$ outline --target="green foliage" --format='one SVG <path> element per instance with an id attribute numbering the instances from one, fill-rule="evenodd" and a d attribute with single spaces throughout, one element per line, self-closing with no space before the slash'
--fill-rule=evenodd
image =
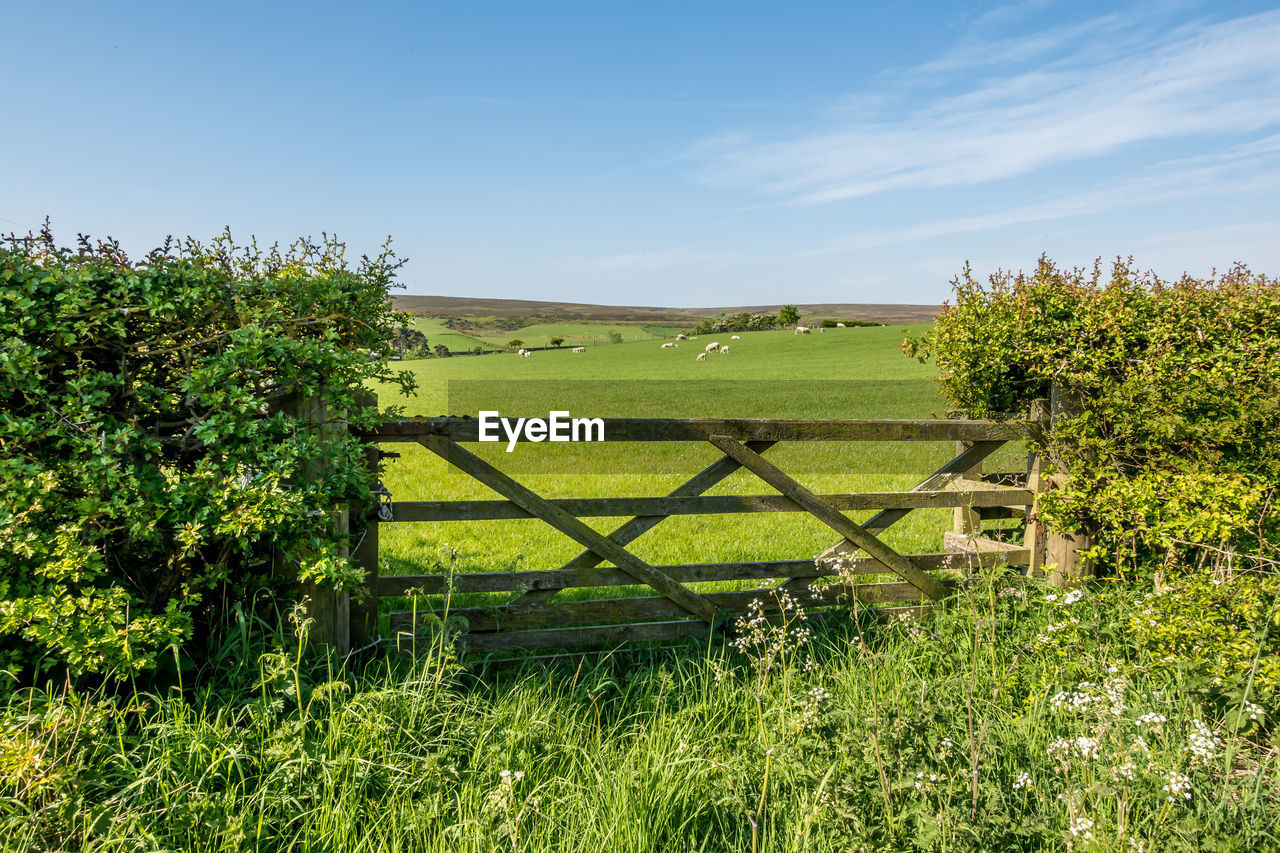
<path id="1" fill-rule="evenodd" d="M 774 329 L 780 325 L 780 321 L 777 315 L 769 314 L 754 314 L 742 312 L 728 316 L 705 320 L 689 332 L 694 335 L 716 334 L 733 332 L 762 331 Z"/>
<path id="2" fill-rule="evenodd" d="M 518 349 L 522 347 L 524 343 L 522 339 L 517 338 L 509 340 L 506 344 L 507 348 L 512 349 Z"/>
<path id="3" fill-rule="evenodd" d="M 420 331 L 409 326 L 399 326 L 391 337 L 391 344 L 396 354 L 402 358 L 417 358 L 426 357 L 431 353 L 427 337 Z"/>
<path id="4" fill-rule="evenodd" d="M 1039 511 L 1052 528 L 1096 534 L 1093 557 L 1117 570 L 1182 559 L 1191 542 L 1251 550 L 1278 535 L 1274 520 L 1258 521 L 1280 477 L 1280 282 L 1238 267 L 1216 279 L 1166 282 L 1118 260 L 1107 280 L 1100 269 L 1064 271 L 1042 258 L 1032 275 L 997 273 L 984 287 L 966 270 L 954 283 L 956 303 L 946 306 L 932 330 L 904 341 L 907 354 L 936 360 L 943 395 L 955 406 L 977 415 L 997 411 L 1026 411 L 1032 399 L 1049 397 L 1051 385 L 1065 389 L 1067 402 L 1078 402 L 1079 413 L 1058 422 L 1043 449 L 1058 469 L 1069 475 L 1063 488 L 1045 495 Z"/>
<path id="5" fill-rule="evenodd" d="M 412 390 L 412 375 L 391 373 L 384 362 L 400 319 L 386 294 L 398 265 L 389 248 L 351 267 L 336 239 L 298 241 L 286 251 L 235 246 L 228 232 L 206 247 L 192 240 L 167 244 L 134 263 L 112 241 L 61 248 L 46 228 L 39 236 L 10 237 L 0 245 L 0 628 L 0 667 L 25 677 L 54 668 L 124 677 L 156 665 L 159 651 L 207 634 L 231 602 L 251 600 L 254 591 L 307 579 L 337 587 L 359 580 L 339 552 L 331 518 L 334 506 L 366 495 L 370 484 L 360 443 L 346 432 L 321 429 L 274 409 L 290 395 L 318 395 L 328 412 L 344 412 L 349 423 L 368 426 L 380 419 L 376 406 L 363 402 L 362 383 L 377 379 Z"/>
<path id="6" fill-rule="evenodd" d="M 623 341 L 623 336 L 620 332 L 614 331 L 607 333 L 611 343 L 616 344 L 621 344 Z"/>
<path id="7" fill-rule="evenodd" d="M 550 345 L 555 348 L 559 348 L 563 346 L 565 339 L 562 337 L 557 336 L 549 338 Z"/>
<path id="8" fill-rule="evenodd" d="M 1147 596 L 1129 620 L 1129 632 L 1146 655 L 1185 668 L 1192 686 L 1231 707 L 1239 707 L 1245 698 L 1273 707 L 1280 707 L 1280 589 L 1280 575 L 1225 572 L 1220 566 L 1217 571 L 1177 577 Z"/>
<path id="9" fill-rule="evenodd" d="M 782 326 L 794 326 L 799 322 L 800 316 L 797 307 L 791 304 L 782 305 L 777 316 Z"/>
<path id="10" fill-rule="evenodd" d="M 737 625 L 739 641 L 676 652 L 621 652 L 560 667 L 532 663 L 513 674 L 463 677 L 436 643 L 414 660 L 386 659 L 354 672 L 302 656 L 288 637 L 261 638 L 257 622 L 245 622 L 244 647 L 187 703 L 179 697 L 29 689 L 0 705 L 0 834 L 11 849 L 562 851 L 676 851 L 1024 850 L 1133 851 L 1275 850 L 1280 842 L 1280 800 L 1273 704 L 1240 702 L 1236 713 L 1205 704 L 1191 680 L 1141 643 L 1146 624 L 1129 625 L 1146 604 L 1123 584 L 1096 599 L 992 571 L 934 617 L 887 622 L 833 617 L 815 625 L 793 606 L 778 625 L 749 614 Z"/>

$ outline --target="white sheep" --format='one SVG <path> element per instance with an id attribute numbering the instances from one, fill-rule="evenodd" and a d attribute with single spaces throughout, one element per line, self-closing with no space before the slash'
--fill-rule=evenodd
<path id="1" fill-rule="evenodd" d="M 838 328 L 846 328 L 846 324 L 842 323 L 837 323 L 836 326 Z"/>
<path id="2" fill-rule="evenodd" d="M 720 345 L 719 346 L 718 340 L 707 345 L 703 350 L 708 353 L 714 352 L 718 350 Z"/>
<path id="3" fill-rule="evenodd" d="M 798 335 L 803 334 L 810 334 L 810 328 L 803 326 L 797 326 L 794 333 Z"/>
<path id="4" fill-rule="evenodd" d="M 722 354 L 727 354 L 729 351 L 729 345 L 721 346 L 718 353 Z"/>
<path id="5" fill-rule="evenodd" d="M 708 352 L 704 352 L 697 355 L 695 361 L 705 361 L 707 357 Z"/>
<path id="6" fill-rule="evenodd" d="M 679 344 L 672 342 L 668 342 L 661 344 L 661 349 L 671 349 L 678 348 Z"/>
<path id="7" fill-rule="evenodd" d="M 572 353 L 586 353 L 586 346 L 579 346 L 581 347 L 576 347 L 572 349 Z"/>
<path id="8" fill-rule="evenodd" d="M 682 333 L 678 333 L 676 337 L 677 342 L 678 341 L 686 340 L 688 339 L 686 335 Z"/>
<path id="9" fill-rule="evenodd" d="M 738 335 L 733 335 L 732 337 L 731 335 L 731 340 L 740 340 L 740 336 Z"/>

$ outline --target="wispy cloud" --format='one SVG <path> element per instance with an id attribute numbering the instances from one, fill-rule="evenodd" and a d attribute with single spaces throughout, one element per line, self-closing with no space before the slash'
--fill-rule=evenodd
<path id="1" fill-rule="evenodd" d="M 836 240 L 814 254 L 859 250 L 944 236 L 987 231 L 1021 224 L 1090 215 L 1144 205 L 1204 197 L 1280 191 L 1280 133 L 1258 141 L 1235 146 L 1222 153 L 1167 161 L 1124 179 L 1100 183 L 1086 189 L 1054 196 L 1037 203 L 977 215 L 936 220 L 902 228 L 865 231 Z"/>
<path id="2" fill-rule="evenodd" d="M 984 56 L 1049 54 L 1074 44 L 1077 52 L 1030 70 L 984 79 L 963 92 L 918 101 L 903 112 L 900 101 L 854 96 L 852 109 L 842 110 L 838 104 L 809 131 L 772 139 L 734 133 L 704 140 L 692 146 L 687 155 L 700 163 L 700 177 L 707 183 L 775 196 L 790 204 L 811 205 L 867 196 L 897 189 L 971 185 L 1019 176 L 1050 166 L 1108 154 L 1140 143 L 1182 137 L 1257 132 L 1280 122 L 1280 10 L 1224 22 L 1180 28 L 1157 37 L 1109 16 L 1030 37 L 1024 45 L 1008 39 L 969 43 L 929 64 L 902 72 L 904 87 L 924 75 L 941 75 Z"/>

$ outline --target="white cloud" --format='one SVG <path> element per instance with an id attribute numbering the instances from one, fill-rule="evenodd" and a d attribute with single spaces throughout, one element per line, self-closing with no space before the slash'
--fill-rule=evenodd
<path id="1" fill-rule="evenodd" d="M 1064 194 L 1036 203 L 978 215 L 937 220 L 901 228 L 860 232 L 835 241 L 814 254 L 859 250 L 950 235 L 980 232 L 1021 224 L 1095 214 L 1142 205 L 1213 196 L 1223 196 L 1280 190 L 1280 133 L 1264 139 L 1236 146 L 1219 154 L 1166 161 L 1125 179 L 1100 183 L 1084 190 Z"/>
<path id="2" fill-rule="evenodd" d="M 887 100 L 855 95 L 850 109 L 833 108 L 816 129 L 770 140 L 742 134 L 727 134 L 696 143 L 687 154 L 701 163 L 701 178 L 708 183 L 782 197 L 787 203 L 809 205 L 867 196 L 896 189 L 970 185 L 1023 175 L 1050 166 L 1103 155 L 1141 143 L 1174 138 L 1256 132 L 1280 121 L 1280 10 L 1210 25 L 1185 27 L 1157 38 L 1122 29 L 1111 17 L 1039 35 L 1026 50 L 1039 54 L 1075 42 L 1077 53 L 1043 67 L 985 80 L 959 95 L 938 96 L 896 117 Z M 986 49 L 1014 51 L 1011 40 L 969 44 L 957 53 L 901 74 L 904 81 L 972 63 Z"/>

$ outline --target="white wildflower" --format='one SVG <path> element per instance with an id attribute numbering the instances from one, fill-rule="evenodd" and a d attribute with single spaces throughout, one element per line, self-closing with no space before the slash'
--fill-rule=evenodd
<path id="1" fill-rule="evenodd" d="M 1085 736 L 1081 736 L 1076 739 L 1074 746 L 1075 750 L 1081 759 L 1087 761 L 1097 756 L 1099 749 L 1099 745 L 1097 741 L 1091 738 Z"/>
<path id="2" fill-rule="evenodd" d="M 1166 794 L 1166 801 L 1173 804 L 1180 797 L 1186 800 L 1191 800 L 1191 781 L 1189 777 L 1174 771 L 1170 771 L 1166 778 L 1166 782 L 1162 789 Z"/>
<path id="3" fill-rule="evenodd" d="M 1218 749 L 1224 744 L 1202 720 L 1196 719 L 1192 721 L 1192 731 L 1189 736 L 1189 748 L 1193 755 L 1206 762 L 1216 756 Z"/>
<path id="4" fill-rule="evenodd" d="M 1167 716 L 1156 712 L 1148 712 L 1137 718 L 1136 723 L 1140 727 L 1151 727 L 1160 725 L 1167 722 Z"/>
<path id="5" fill-rule="evenodd" d="M 1073 589 L 1064 596 L 1062 600 L 1062 605 L 1071 605 L 1081 600 L 1084 596 L 1083 590 L 1079 589 Z"/>
<path id="6" fill-rule="evenodd" d="M 1081 817 L 1071 819 L 1069 827 L 1070 832 L 1073 838 L 1077 838 L 1086 842 L 1092 840 L 1093 836 L 1092 830 L 1095 824 L 1091 819 Z"/>
<path id="7" fill-rule="evenodd" d="M 1013 784 L 1013 790 L 1029 789 L 1033 787 L 1033 782 L 1031 777 L 1027 772 L 1023 771 L 1018 773 Z"/>

